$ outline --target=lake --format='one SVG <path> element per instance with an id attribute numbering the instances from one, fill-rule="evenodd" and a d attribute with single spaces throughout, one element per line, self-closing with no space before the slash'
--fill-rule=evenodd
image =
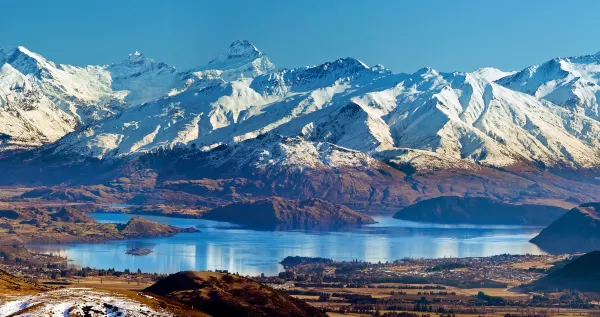
<path id="1" fill-rule="evenodd" d="M 172 237 L 113 241 L 95 244 L 81 244 L 30 246 L 31 249 L 47 253 L 61 254 L 77 265 L 90 267 L 141 270 L 145 272 L 170 273 L 185 270 L 226 270 L 246 275 L 274 275 L 284 270 L 278 262 L 287 256 L 309 256 L 330 258 L 336 260 L 392 261 L 404 258 L 474 257 L 495 255 L 504 253 L 519 254 L 543 254 L 544 252 L 528 241 L 541 231 L 542 227 L 510 226 L 500 226 L 442 225 L 410 222 L 386 217 L 375 217 L 377 224 L 330 232 L 303 230 L 291 231 L 256 231 L 227 223 L 196 219 L 189 219 L 155 216 L 142 216 L 150 220 L 181 227 L 195 227 L 201 232 L 179 234 Z M 135 215 L 115 213 L 91 213 L 90 216 L 100 222 L 125 223 Z M 145 256 L 125 255 L 127 249 L 144 246 L 154 252 Z"/>

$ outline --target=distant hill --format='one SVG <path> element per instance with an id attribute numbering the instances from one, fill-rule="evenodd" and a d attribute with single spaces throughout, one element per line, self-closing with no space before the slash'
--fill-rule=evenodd
<path id="1" fill-rule="evenodd" d="M 34 207 L 0 210 L 0 226 L 8 230 L 0 231 L 0 242 L 5 245 L 35 243 L 42 244 L 53 243 L 82 242 L 95 242 L 133 238 L 164 237 L 186 232 L 198 232 L 193 228 L 182 228 L 163 224 L 138 217 L 134 217 L 124 224 L 104 223 L 99 223 L 78 208 L 86 210 L 87 206 L 73 205 L 71 206 L 38 208 Z"/>
<path id="2" fill-rule="evenodd" d="M 564 253 L 587 252 L 600 249 L 600 203 L 587 203 L 572 209 L 543 230 L 535 237 L 530 241 L 548 252 L 555 253 Z"/>
<path id="3" fill-rule="evenodd" d="M 533 291 L 552 291 L 557 290 L 559 291 L 568 289 L 571 290 L 576 290 L 584 292 L 600 292 L 600 251 L 593 251 L 582 256 L 558 270 L 545 277 L 538 280 L 528 285 L 524 286 L 525 289 Z"/>
<path id="4" fill-rule="evenodd" d="M 444 196 L 422 201 L 404 208 L 394 215 L 394 218 L 413 221 L 418 221 L 449 224 L 482 224 L 505 225 L 547 225 L 568 211 L 564 209 L 556 206 L 533 205 L 524 204 L 520 205 L 507 204 L 500 201 L 483 197 L 471 197 Z"/>
<path id="5" fill-rule="evenodd" d="M 319 199 L 311 199 L 303 201 L 294 200 L 290 200 L 278 197 L 270 198 L 244 202 L 234 203 L 207 211 L 202 218 L 219 221 L 225 221 L 255 227 L 271 227 L 282 226 L 288 228 L 307 228 L 319 226 L 340 226 L 370 224 L 376 222 L 370 217 L 362 214 L 342 205 L 336 204 Z"/>
<path id="6" fill-rule="evenodd" d="M 313 317 L 326 316 L 326 314 L 311 306 L 299 300 L 249 279 L 243 277 L 227 274 L 208 272 L 199 272 L 187 271 L 169 275 L 143 291 L 181 302 L 214 317 L 225 317 L 234 316 L 257 317 L 267 316 L 274 317 Z"/>

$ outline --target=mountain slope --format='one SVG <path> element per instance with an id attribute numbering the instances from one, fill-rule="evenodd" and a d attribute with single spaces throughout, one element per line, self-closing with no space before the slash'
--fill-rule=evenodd
<path id="1" fill-rule="evenodd" d="M 121 111 L 129 106 L 153 100 L 184 84 L 173 67 L 145 58 L 140 53 L 131 54 L 128 59 L 122 62 L 106 66 L 91 66 L 81 67 L 57 64 L 23 47 L 10 49 L 0 49 L 0 144 L 0 149 L 23 148 L 34 147 L 53 142 L 82 125 L 103 119 Z"/>
<path id="2" fill-rule="evenodd" d="M 2 154 L 3 183 L 20 184 L 26 181 L 85 185 L 112 184 L 121 176 L 132 177 L 139 188 L 169 191 L 174 187 L 197 188 L 197 182 L 206 180 L 216 187 L 209 192 L 221 201 L 234 201 L 238 198 L 278 196 L 296 199 L 321 198 L 360 209 L 400 208 L 425 198 L 469 194 L 522 204 L 538 199 L 560 199 L 579 204 L 596 198 L 598 191 L 596 172 L 600 164 L 600 123 L 591 113 L 566 106 L 552 93 L 541 93 L 542 83 L 574 77 L 594 81 L 597 55 L 565 59 L 517 73 L 507 73 L 489 67 L 473 72 L 443 73 L 427 67 L 412 74 L 395 74 L 381 65 L 370 66 L 354 58 L 342 58 L 314 66 L 278 69 L 264 53 L 247 41 L 235 41 L 223 54 L 201 67 L 178 73 L 173 67 L 148 59 L 136 52 L 123 62 L 105 66 L 77 67 L 53 63 L 23 48 L 0 51 L 0 149 L 46 146 L 34 151 Z"/>
<path id="3" fill-rule="evenodd" d="M 188 73 L 186 87 L 160 100 L 130 108 L 118 115 L 71 134 L 57 143 L 55 153 L 71 153 L 100 158 L 137 154 L 158 149 L 193 146 L 207 151 L 219 145 L 246 140 L 268 132 L 318 142 L 327 142 L 366 153 L 378 159 L 400 163 L 411 161 L 414 157 L 405 155 L 408 149 L 425 152 L 441 161 L 437 167 L 455 167 L 466 162 L 501 167 L 521 164 L 525 162 L 551 166 L 566 166 L 576 168 L 588 168 L 600 165 L 600 123 L 589 117 L 497 84 L 494 80 L 516 76 L 490 68 L 471 73 L 441 73 L 428 67 L 413 74 L 393 74 L 380 65 L 370 67 L 355 59 L 346 58 L 315 66 L 275 71 L 268 58 L 248 42 L 235 42 L 226 53 L 198 71 Z"/>
<path id="4" fill-rule="evenodd" d="M 570 110 L 575 113 L 584 114 L 596 120 L 600 120 L 600 111 L 599 107 L 600 97 L 600 52 L 596 54 L 564 58 L 556 58 L 539 65 L 532 66 L 512 75 L 499 79 L 498 83 L 508 88 L 526 93 L 541 99 L 546 100 Z"/>

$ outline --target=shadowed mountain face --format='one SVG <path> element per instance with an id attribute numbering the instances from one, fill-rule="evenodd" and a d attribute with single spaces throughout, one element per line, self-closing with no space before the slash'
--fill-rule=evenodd
<path id="1" fill-rule="evenodd" d="M 25 153 L 0 160 L 0 168 L 3 172 L 0 185 L 53 186 L 26 193 L 22 198 L 36 198 L 82 202 L 141 204 L 147 201 L 154 204 L 197 206 L 207 209 L 239 201 L 276 196 L 288 199 L 306 200 L 316 198 L 347 206 L 355 210 L 373 213 L 395 212 L 419 200 L 451 195 L 463 196 L 468 195 L 486 197 L 517 204 L 540 200 L 545 202 L 566 201 L 576 204 L 594 200 L 600 193 L 593 171 L 546 170 L 530 165 L 517 166 L 510 169 L 498 169 L 487 167 L 422 170 L 376 160 L 359 152 L 325 144 L 316 149 L 299 139 L 284 139 L 281 147 L 281 138 L 271 135 L 233 145 L 220 147 L 207 152 L 179 149 L 114 160 L 83 159 L 73 162 L 71 157 L 49 157 L 41 154 Z M 269 144 L 270 157 L 264 157 L 265 144 Z M 322 159 L 328 164 L 318 163 L 315 157 Z M 293 158 L 294 162 L 288 162 L 286 158 Z"/>
<path id="2" fill-rule="evenodd" d="M 600 251 L 594 251 L 581 256 L 565 266 L 549 275 L 534 282 L 524 287 L 525 289 L 533 291 L 550 291 L 575 290 L 585 292 L 600 292 Z"/>
<path id="3" fill-rule="evenodd" d="M 413 205 L 404 208 L 394 215 L 394 218 L 406 220 L 450 224 L 481 224 L 504 225 L 547 225 L 568 211 L 560 207 L 524 204 L 520 205 L 508 204 L 497 200 L 481 197 L 469 197 L 443 196 L 432 199 L 421 201 Z"/>
<path id="4" fill-rule="evenodd" d="M 319 199 L 312 199 L 301 201 L 293 200 L 289 200 L 277 197 L 265 199 L 238 203 L 234 203 L 207 211 L 203 216 L 203 218 L 212 220 L 223 221 L 245 225 L 252 227 L 267 228 L 287 227 L 295 229 L 301 228 L 357 226 L 358 225 L 376 223 L 371 217 L 361 214 L 345 206 L 335 204 Z"/>
<path id="5" fill-rule="evenodd" d="M 587 203 L 571 210 L 540 232 L 541 233 L 530 241 L 548 252 L 555 253 L 564 253 L 587 252 L 594 250 L 600 249 L 600 203 Z"/>
<path id="6" fill-rule="evenodd" d="M 209 272 L 197 272 L 188 271 L 177 273 L 163 279 L 143 291 L 181 302 L 214 317 L 227 317 L 231 316 L 260 317 L 266 316 L 279 317 L 313 317 L 326 316 L 326 314 L 311 306 L 299 300 L 283 294 L 271 288 L 246 278 L 234 275 Z"/>

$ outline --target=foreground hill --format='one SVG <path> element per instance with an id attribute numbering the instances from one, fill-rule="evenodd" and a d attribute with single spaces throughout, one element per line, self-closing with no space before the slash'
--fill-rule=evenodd
<path id="1" fill-rule="evenodd" d="M 0 302 L 0 316 L 61 316 L 65 317 L 96 316 L 144 317 L 146 316 L 171 317 L 176 315 L 160 307 L 155 303 L 141 296 L 133 295 L 122 292 L 111 292 L 104 290 L 98 290 L 86 288 L 64 288 L 43 292 L 39 292 L 35 295 L 10 297 Z M 203 315 L 192 315 L 196 317 L 206 317 Z"/>
<path id="2" fill-rule="evenodd" d="M 600 251 L 594 251 L 579 257 L 569 264 L 545 277 L 538 280 L 528 285 L 524 286 L 525 289 L 533 291 L 552 291 L 575 290 L 583 292 L 600 292 Z"/>
<path id="3" fill-rule="evenodd" d="M 566 253 L 585 252 L 600 249 L 600 203 L 587 203 L 572 209 L 551 224 L 530 241 L 548 252 L 557 253 Z"/>
<path id="4" fill-rule="evenodd" d="M 214 317 L 242 316 L 253 317 L 271 316 L 276 317 L 310 317 L 327 316 L 316 308 L 290 296 L 282 294 L 271 288 L 246 278 L 234 275 L 208 272 L 197 272 L 188 271 L 177 273 L 163 279 L 143 291 L 181 302 Z"/>
<path id="5" fill-rule="evenodd" d="M 403 209 L 394 215 L 394 218 L 406 220 L 427 222 L 449 224 L 482 224 L 505 225 L 547 225 L 567 212 L 567 210 L 559 207 L 525 204 L 521 205 L 509 204 L 493 199 L 481 197 L 471 197 L 444 196 L 418 202 Z"/>
<path id="6" fill-rule="evenodd" d="M 277 197 L 271 198 L 230 204 L 225 206 L 210 210 L 203 214 L 202 218 L 212 220 L 223 221 L 245 225 L 253 227 L 274 227 L 297 228 L 325 227 L 348 226 L 376 223 L 371 217 L 356 212 L 346 206 L 334 204 L 320 199 L 312 199 L 301 201 L 293 200 L 289 200 Z"/>

